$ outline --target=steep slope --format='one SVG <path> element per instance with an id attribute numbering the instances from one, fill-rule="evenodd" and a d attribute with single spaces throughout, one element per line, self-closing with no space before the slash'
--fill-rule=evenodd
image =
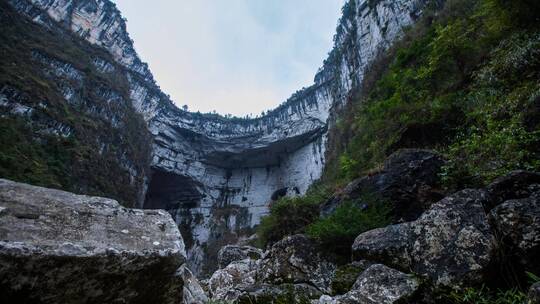
<path id="1" fill-rule="evenodd" d="M 109 0 L 83 1 L 8 0 L 12 7 L 52 32 L 63 34 L 66 30 L 107 51 L 115 62 L 103 61 L 102 68 L 119 65 L 128 84 L 130 105 L 143 116 L 154 139 L 151 174 L 141 174 L 149 181 L 145 207 L 167 209 L 175 218 L 181 228 L 188 247 L 188 258 L 196 272 L 201 273 L 216 268 L 211 262 L 222 244 L 233 242 L 243 235 L 249 235 L 250 231 L 267 212 L 269 203 L 283 195 L 303 194 L 313 182 L 319 178 L 325 165 L 325 155 L 328 130 L 333 124 L 333 117 L 338 109 L 344 106 L 362 81 L 365 70 L 375 58 L 400 36 L 404 27 L 413 23 L 427 5 L 439 1 L 411 0 L 397 2 L 388 0 L 373 1 L 353 0 L 347 2 L 335 36 L 335 47 L 316 76 L 314 85 L 295 94 L 282 105 L 262 118 L 252 120 L 228 119 L 215 115 L 206 115 L 181 111 L 160 91 L 147 67 L 137 56 L 120 13 Z"/>
<path id="2" fill-rule="evenodd" d="M 126 205 L 135 205 L 144 199 L 146 181 L 149 171 L 151 138 L 143 119 L 133 108 L 129 96 L 128 82 L 123 70 L 104 50 L 89 45 L 85 41 L 60 30 L 51 31 L 35 24 L 16 13 L 3 1 L 0 5 L 0 42 L 2 55 L 0 62 L 0 140 L 2 148 L 0 152 L 0 176 L 40 185 L 54 187 L 81 193 L 106 196 L 118 199 Z"/>

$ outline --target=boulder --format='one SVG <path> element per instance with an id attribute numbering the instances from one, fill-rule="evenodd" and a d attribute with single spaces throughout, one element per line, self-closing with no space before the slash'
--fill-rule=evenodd
<path id="1" fill-rule="evenodd" d="M 537 282 L 530 287 L 528 294 L 528 304 L 540 304 L 540 282 Z"/>
<path id="2" fill-rule="evenodd" d="M 540 271 L 540 262 L 537 257 L 540 257 L 540 186 L 538 191 L 525 198 L 508 200 L 494 208 L 490 213 L 489 218 L 490 222 L 495 229 L 499 244 L 503 251 L 506 260 L 519 264 L 521 269 L 536 272 Z"/>
<path id="3" fill-rule="evenodd" d="M 138 210 L 121 207 L 116 201 L 103 198 L 78 195 L 66 192 L 27 185 L 0 179 L 0 303 L 181 303 L 183 291 L 182 275 L 177 271 L 185 262 L 185 253 L 183 241 L 176 225 L 168 213 L 158 210 Z"/>
<path id="4" fill-rule="evenodd" d="M 328 216 L 345 200 L 366 200 L 367 204 L 371 200 L 385 200 L 391 203 L 396 219 L 401 219 L 405 221 L 414 220 L 433 203 L 443 198 L 443 194 L 439 187 L 439 174 L 445 162 L 442 156 L 430 150 L 408 149 L 402 149 L 391 155 L 385 162 L 381 171 L 355 180 L 348 184 L 342 192 L 335 195 L 321 206 L 321 216 Z"/>
<path id="5" fill-rule="evenodd" d="M 240 293 L 237 300 L 232 303 L 245 304 L 273 304 L 271 303 L 279 304 L 283 303 L 292 304 L 303 304 L 308 303 L 312 300 L 318 299 L 322 294 L 318 289 L 308 284 L 284 284 L 280 285 L 262 284 L 255 285 L 239 287 Z"/>
<path id="6" fill-rule="evenodd" d="M 202 287 L 200 283 L 188 267 L 184 265 L 178 270 L 181 275 L 184 283 L 183 292 L 183 304 L 204 304 L 209 301 L 208 297 Z"/>
<path id="7" fill-rule="evenodd" d="M 540 186 L 540 173 L 524 171 L 513 171 L 507 175 L 496 179 L 486 188 L 489 198 L 486 208 L 490 210 L 500 204 L 508 200 L 514 199 L 527 198 L 534 192 L 539 190 Z"/>
<path id="8" fill-rule="evenodd" d="M 382 304 L 401 303 L 405 302 L 417 292 L 420 286 L 419 281 L 412 276 L 380 264 L 376 264 L 371 266 L 366 270 L 360 274 L 352 288 L 349 292 L 344 295 L 334 297 L 326 296 L 322 296 L 319 300 L 318 304 L 354 304 L 358 303 L 367 304 Z"/>
<path id="9" fill-rule="evenodd" d="M 268 251 L 260 262 L 257 272 L 260 280 L 265 283 L 278 285 L 286 283 L 295 284 L 305 283 L 313 286 L 325 293 L 330 293 L 330 285 L 336 269 L 335 265 L 323 258 L 313 241 L 303 235 L 296 235 L 287 237 L 273 245 Z"/>
<path id="10" fill-rule="evenodd" d="M 264 252 L 260 249 L 250 246 L 227 245 L 221 248 L 218 253 L 218 265 L 220 269 L 224 268 L 232 262 L 247 259 L 252 259 L 257 260 L 261 258 Z"/>
<path id="11" fill-rule="evenodd" d="M 255 285 L 257 280 L 257 268 L 260 261 L 249 259 L 250 258 L 244 260 L 232 262 L 224 268 L 216 271 L 211 277 L 208 282 L 208 286 L 209 292 L 213 300 L 224 301 L 236 301 L 242 292 L 239 288 L 242 286 L 248 286 Z"/>
<path id="12" fill-rule="evenodd" d="M 332 290 L 332 295 L 341 295 L 347 293 L 351 288 L 354 284 L 359 275 L 374 263 L 367 261 L 363 260 L 361 261 L 355 261 L 351 263 L 338 267 L 332 280 L 331 286 Z"/>
<path id="13" fill-rule="evenodd" d="M 410 270 L 415 273 L 428 277 L 437 285 L 452 286 L 462 283 L 480 283 L 484 278 L 485 272 L 493 258 L 495 249 L 494 235 L 491 231 L 483 205 L 486 200 L 486 192 L 479 190 L 464 190 L 447 197 L 435 204 L 416 221 L 394 225 L 369 231 L 358 236 L 353 245 L 353 252 L 355 259 L 366 259 L 382 263 L 404 271 Z"/>

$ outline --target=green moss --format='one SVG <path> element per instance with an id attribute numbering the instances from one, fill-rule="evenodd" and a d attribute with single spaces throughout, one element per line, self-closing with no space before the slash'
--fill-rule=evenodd
<path id="1" fill-rule="evenodd" d="M 366 269 L 363 265 L 356 263 L 348 264 L 339 267 L 336 271 L 334 277 L 331 283 L 332 293 L 334 295 L 342 295 L 350 291 L 352 287 L 356 281 L 359 275 Z"/>

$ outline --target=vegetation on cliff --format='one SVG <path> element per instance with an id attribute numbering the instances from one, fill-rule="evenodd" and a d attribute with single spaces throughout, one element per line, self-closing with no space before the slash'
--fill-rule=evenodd
<path id="1" fill-rule="evenodd" d="M 66 32 L 62 33 L 44 28 L 20 16 L 6 3 L 0 3 L 0 53 L 0 92 L 10 100 L 2 105 L 0 119 L 0 177 L 42 186 L 57 188 L 84 194 L 111 197 L 131 206 L 138 201 L 144 182 L 143 177 L 149 163 L 151 141 L 142 117 L 136 113 L 129 101 L 128 81 L 120 66 L 113 65 L 108 73 L 100 72 L 94 60 L 105 58 L 110 64 L 114 62 L 110 54 Z M 59 73 L 55 74 L 54 68 L 47 66 L 47 61 L 66 65 L 65 71 L 73 71 L 83 79 L 81 83 Z M 25 114 L 9 112 L 9 106 L 15 102 L 30 110 Z M 62 94 L 74 87 L 73 98 L 78 102 L 68 102 Z M 112 102 L 107 101 L 107 94 L 113 94 Z M 136 171 L 134 178 L 127 167 Z"/>
<path id="2" fill-rule="evenodd" d="M 374 174 L 381 169 L 383 161 L 391 154 L 401 148 L 427 148 L 436 150 L 448 159 L 440 176 L 445 191 L 449 192 L 470 187 L 482 187 L 513 170 L 540 171 L 540 24 L 539 20 L 540 6 L 536 1 L 474 0 L 449 0 L 442 9 L 427 13 L 413 26 L 406 30 L 403 38 L 371 65 L 360 91 L 338 116 L 330 135 L 329 159 L 322 179 L 317 186 L 327 189 L 326 195 L 315 197 L 309 193 L 305 197 L 282 200 L 276 203 L 259 229 L 259 233 L 264 243 L 273 243 L 278 236 L 301 232 L 307 233 L 326 248 L 350 248 L 358 231 L 388 225 L 388 219 L 383 212 L 375 212 L 382 204 L 372 203 L 373 208 L 363 211 L 358 204 L 346 204 L 328 218 L 322 219 L 315 215 L 317 207 L 329 200 L 332 192 L 340 192 L 346 184 L 359 177 Z M 452 294 L 451 303 L 521 303 L 525 296 L 517 289 L 501 292 L 490 291 L 486 289 L 468 289 Z M 295 220 L 294 231 L 284 230 L 278 210 L 287 210 L 287 218 Z M 307 206 L 299 212 L 290 207 L 293 200 L 295 206 Z M 347 258 L 347 250 L 342 255 Z"/>

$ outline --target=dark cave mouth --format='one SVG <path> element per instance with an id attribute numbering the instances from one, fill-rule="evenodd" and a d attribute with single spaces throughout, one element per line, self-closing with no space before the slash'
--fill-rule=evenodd
<path id="1" fill-rule="evenodd" d="M 197 207 L 203 196 L 198 189 L 197 184 L 194 180 L 189 177 L 172 173 L 157 169 L 152 169 L 150 182 L 148 188 L 143 206 L 144 209 L 163 209 L 167 211 L 181 209 L 189 209 Z"/>

